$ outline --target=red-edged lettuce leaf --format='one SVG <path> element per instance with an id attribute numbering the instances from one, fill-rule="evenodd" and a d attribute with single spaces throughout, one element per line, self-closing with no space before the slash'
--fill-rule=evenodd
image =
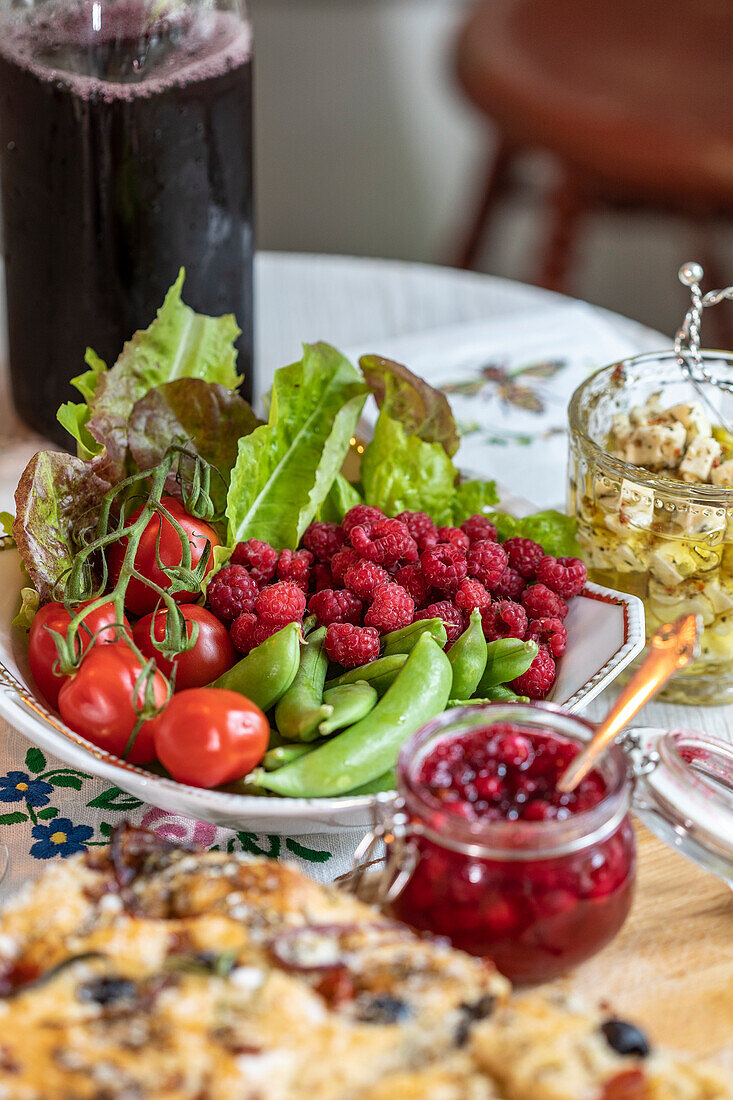
<path id="1" fill-rule="evenodd" d="M 70 568 L 76 548 L 75 533 L 83 526 L 93 526 L 96 522 L 103 497 L 110 488 L 109 483 L 96 475 L 89 464 L 75 457 L 60 452 L 39 452 L 31 460 L 22 475 L 15 492 L 16 516 L 13 528 L 13 535 L 23 562 L 31 579 L 42 599 L 50 598 L 55 583 Z"/>
<path id="2" fill-rule="evenodd" d="M 140 471 L 152 468 L 162 460 L 168 447 L 175 443 L 185 446 L 190 453 L 199 455 L 214 467 L 211 478 L 211 495 L 217 512 L 224 512 L 231 471 L 237 459 L 239 439 L 250 434 L 260 423 L 249 405 L 241 396 L 222 385 L 192 378 L 182 378 L 155 388 L 134 404 L 128 427 L 129 449 Z M 169 478 L 168 490 L 177 495 L 179 490 L 173 473 Z"/>
<path id="3" fill-rule="evenodd" d="M 455 454 L 459 446 L 459 438 L 454 418 L 449 403 L 444 394 L 430 385 L 403 365 L 375 355 L 361 356 L 359 363 L 365 379 L 373 393 L 381 411 L 402 424 L 408 436 L 416 435 L 425 442 L 440 443 L 450 458 Z"/>

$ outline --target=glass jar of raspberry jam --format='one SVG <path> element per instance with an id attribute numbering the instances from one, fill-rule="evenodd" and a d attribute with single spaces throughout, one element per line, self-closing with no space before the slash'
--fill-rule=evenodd
<path id="1" fill-rule="evenodd" d="M 450 710 L 428 724 L 405 744 L 398 763 L 398 785 L 415 866 L 393 905 L 397 916 L 416 928 L 447 936 L 457 948 L 489 958 L 516 984 L 549 981 L 597 952 L 617 934 L 628 914 L 632 902 L 636 865 L 635 837 L 629 814 L 633 783 L 632 769 L 622 748 L 614 745 L 570 796 L 557 791 L 556 780 L 593 731 L 588 723 L 551 705 L 491 704 Z"/>

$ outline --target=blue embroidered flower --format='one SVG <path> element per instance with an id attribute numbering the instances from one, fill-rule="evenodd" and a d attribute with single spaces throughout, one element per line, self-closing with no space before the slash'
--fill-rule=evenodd
<path id="1" fill-rule="evenodd" d="M 31 831 L 36 841 L 30 848 L 30 854 L 37 859 L 47 859 L 57 856 L 66 856 L 86 850 L 86 842 L 93 836 L 93 829 L 86 825 L 74 825 L 70 819 L 64 818 L 56 818 L 48 825 L 35 825 Z"/>
<path id="2" fill-rule="evenodd" d="M 24 802 L 33 807 L 42 807 L 50 801 L 48 795 L 54 790 L 51 785 L 43 780 L 32 778 L 26 773 L 19 771 L 10 771 L 4 776 L 0 776 L 0 802 Z"/>

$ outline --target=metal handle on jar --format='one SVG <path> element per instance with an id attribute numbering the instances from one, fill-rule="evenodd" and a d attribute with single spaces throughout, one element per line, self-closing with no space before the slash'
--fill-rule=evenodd
<path id="1" fill-rule="evenodd" d="M 409 880 L 417 864 L 418 854 L 413 840 L 417 833 L 404 809 L 404 801 L 399 795 L 379 796 L 372 806 L 373 822 L 372 827 L 361 840 L 354 853 L 352 869 L 336 878 L 335 882 L 344 887 L 356 896 L 377 905 L 387 905 L 397 898 Z M 367 872 L 383 865 L 381 872 L 367 878 Z M 385 855 L 378 854 L 380 842 L 384 844 L 386 850 Z"/>
<path id="2" fill-rule="evenodd" d="M 594 766 L 597 759 L 610 745 L 631 719 L 674 673 L 689 663 L 698 653 L 698 635 L 702 625 L 697 615 L 690 614 L 679 618 L 675 623 L 662 625 L 652 637 L 646 657 L 616 701 L 607 716 L 596 728 L 596 733 L 588 745 L 574 759 L 559 779 L 557 786 L 560 791 L 570 793 Z"/>

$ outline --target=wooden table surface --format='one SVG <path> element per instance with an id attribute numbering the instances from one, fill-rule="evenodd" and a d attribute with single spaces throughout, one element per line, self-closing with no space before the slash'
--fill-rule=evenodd
<path id="1" fill-rule="evenodd" d="M 608 1001 L 618 1015 L 642 1024 L 653 1040 L 722 1065 L 733 1072 L 733 890 L 722 881 L 664 845 L 637 821 L 639 848 L 639 870 L 637 892 L 630 917 L 617 939 L 573 974 L 557 984 L 596 1000 Z"/>

